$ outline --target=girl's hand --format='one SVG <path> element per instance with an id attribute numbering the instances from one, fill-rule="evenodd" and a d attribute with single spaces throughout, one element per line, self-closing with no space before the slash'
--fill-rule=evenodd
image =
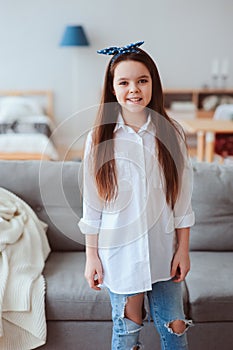
<path id="1" fill-rule="evenodd" d="M 189 254 L 188 252 L 184 252 L 182 249 L 178 248 L 175 254 L 172 262 L 171 271 L 171 277 L 172 277 L 174 282 L 180 282 L 184 280 L 186 276 L 190 269 L 190 261 Z"/>
<path id="2" fill-rule="evenodd" d="M 101 289 L 98 285 L 103 283 L 103 273 L 102 264 L 97 254 L 92 256 L 88 256 L 86 260 L 85 273 L 85 277 L 90 287 L 95 290 L 101 290 Z"/>

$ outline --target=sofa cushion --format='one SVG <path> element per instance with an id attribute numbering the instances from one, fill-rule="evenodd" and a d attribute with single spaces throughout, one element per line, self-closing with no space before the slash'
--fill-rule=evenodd
<path id="1" fill-rule="evenodd" d="M 233 252 L 190 252 L 191 262 L 191 270 L 186 278 L 186 283 L 188 290 L 190 306 L 190 311 L 189 315 L 193 320 L 195 322 L 213 322 L 218 321 L 222 322 L 227 321 L 233 321 L 233 280 L 232 276 L 233 256 Z"/>
<path id="2" fill-rule="evenodd" d="M 193 165 L 194 173 L 194 185 L 192 199 L 192 204 L 196 219 L 196 223 L 191 229 L 190 249 L 192 250 L 223 251 L 221 250 L 233 251 L 233 170 L 233 166 L 229 165 L 221 165 L 213 163 L 197 163 Z"/>
<path id="3" fill-rule="evenodd" d="M 106 290 L 95 291 L 90 288 L 84 277 L 85 259 L 85 252 L 52 252 L 48 259 L 43 273 L 45 277 L 47 286 L 46 290 L 46 310 L 47 320 L 77 320 L 88 321 L 111 320 L 111 308 L 108 294 Z"/>
<path id="4" fill-rule="evenodd" d="M 107 290 L 95 291 L 90 288 L 84 277 L 85 261 L 85 252 L 52 252 L 48 259 L 43 273 L 46 280 L 46 310 L 47 320 L 54 321 L 68 320 L 95 321 L 111 321 L 111 309 L 109 296 Z M 182 282 L 182 289 L 185 313 L 188 318 L 188 296 L 186 284 Z"/>
<path id="5" fill-rule="evenodd" d="M 50 245 L 52 250 L 67 251 L 84 250 L 84 237 L 81 233 L 77 225 L 82 213 L 82 204 L 79 186 L 80 164 L 77 162 L 28 161 L 0 161 L 0 186 L 5 188 L 17 195 L 29 204 L 36 213 L 38 217 L 49 225 L 47 233 Z"/>

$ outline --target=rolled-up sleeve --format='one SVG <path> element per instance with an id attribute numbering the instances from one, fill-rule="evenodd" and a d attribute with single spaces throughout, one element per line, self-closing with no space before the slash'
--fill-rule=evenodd
<path id="1" fill-rule="evenodd" d="M 176 202 L 174 208 L 174 224 L 176 229 L 180 228 L 189 227 L 193 226 L 195 222 L 195 215 L 192 209 L 191 202 L 193 186 L 193 170 L 191 161 L 187 153 L 184 149 L 184 157 L 185 161 L 184 163 L 184 167 L 181 180 L 180 191 Z"/>
<path id="2" fill-rule="evenodd" d="M 92 155 L 91 153 L 92 133 L 90 132 L 87 137 L 85 148 L 84 157 L 82 162 L 83 172 L 83 215 L 78 224 L 80 229 L 83 234 L 98 234 L 100 229 L 101 221 L 102 216 L 103 202 L 99 196 L 98 193 L 95 182 L 94 173 L 91 165 L 94 163 L 91 160 Z"/>

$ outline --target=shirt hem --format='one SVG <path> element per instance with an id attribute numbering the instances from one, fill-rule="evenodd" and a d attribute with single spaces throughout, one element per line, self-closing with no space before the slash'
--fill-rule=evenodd
<path id="1" fill-rule="evenodd" d="M 152 286 L 154 283 L 166 281 L 171 280 L 172 278 L 170 275 L 169 277 L 165 277 L 163 278 L 157 279 L 151 283 L 151 287 L 139 289 L 138 290 L 122 291 L 117 291 L 113 289 L 108 285 L 110 284 L 104 283 L 98 286 L 102 289 L 109 289 L 112 293 L 125 295 L 130 294 L 135 294 L 147 292 L 152 290 Z"/>

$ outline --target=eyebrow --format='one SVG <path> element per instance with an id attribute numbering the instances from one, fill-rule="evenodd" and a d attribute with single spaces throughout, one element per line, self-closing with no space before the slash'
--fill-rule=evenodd
<path id="1" fill-rule="evenodd" d="M 136 78 L 139 79 L 145 78 L 149 79 L 149 75 L 142 75 Z M 117 80 L 118 82 L 124 80 L 129 80 L 129 78 L 123 77 L 122 77 Z"/>

